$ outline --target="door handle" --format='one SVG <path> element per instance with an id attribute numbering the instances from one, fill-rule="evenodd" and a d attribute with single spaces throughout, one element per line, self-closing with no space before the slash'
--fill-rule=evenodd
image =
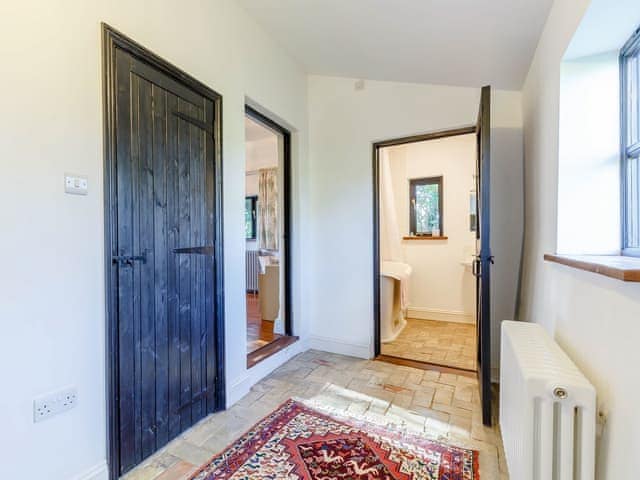
<path id="1" fill-rule="evenodd" d="M 138 261 L 142 263 L 146 263 L 146 255 L 129 256 L 125 255 L 119 256 L 112 256 L 112 263 L 121 266 L 133 266 L 136 261 Z"/>
<path id="2" fill-rule="evenodd" d="M 479 277 L 480 275 L 481 261 L 479 256 L 475 256 L 473 261 L 472 262 L 472 273 L 475 277 Z"/>
<path id="3" fill-rule="evenodd" d="M 192 254 L 210 256 L 215 256 L 215 246 L 200 246 L 198 247 L 194 247 L 174 248 L 173 251 L 176 254 Z"/>

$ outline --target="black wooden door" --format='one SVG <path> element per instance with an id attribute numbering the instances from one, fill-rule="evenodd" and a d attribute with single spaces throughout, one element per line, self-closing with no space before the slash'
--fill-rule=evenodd
<path id="1" fill-rule="evenodd" d="M 112 225 L 116 248 L 112 260 L 112 268 L 117 269 L 117 397 L 119 474 L 126 472 L 196 422 L 217 409 L 216 380 L 215 296 L 218 287 L 215 282 L 215 212 L 214 102 L 144 61 L 121 49 L 115 49 L 115 186 L 113 200 L 116 222 Z"/>
<path id="2" fill-rule="evenodd" d="M 477 145 L 478 149 L 477 176 L 478 213 L 477 250 L 474 272 L 476 276 L 477 306 L 477 320 L 478 376 L 482 409 L 483 423 L 490 426 L 492 422 L 491 362 L 491 330 L 490 307 L 490 272 L 493 258 L 490 246 L 490 114 L 491 88 L 487 86 L 482 88 L 477 127 Z"/>

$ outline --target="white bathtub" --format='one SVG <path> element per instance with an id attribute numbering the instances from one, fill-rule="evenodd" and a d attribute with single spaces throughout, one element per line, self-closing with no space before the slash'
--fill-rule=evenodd
<path id="1" fill-rule="evenodd" d="M 409 278 L 412 272 L 411 266 L 407 264 L 399 262 L 385 262 L 381 263 L 380 290 L 380 330 L 382 343 L 389 343 L 396 339 L 406 325 L 405 313 L 406 309 L 406 298 Z"/>

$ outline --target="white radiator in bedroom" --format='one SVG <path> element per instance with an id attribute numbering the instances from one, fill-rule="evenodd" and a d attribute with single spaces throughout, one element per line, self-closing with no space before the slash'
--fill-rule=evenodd
<path id="1" fill-rule="evenodd" d="M 259 252 L 256 250 L 246 250 L 246 292 L 257 293 L 258 291 L 259 256 Z"/>
<path id="2" fill-rule="evenodd" d="M 510 478 L 516 480 L 594 480 L 596 401 L 595 389 L 565 353 L 540 325 L 524 322 L 504 321 L 502 325 L 501 344 L 500 424 Z"/>

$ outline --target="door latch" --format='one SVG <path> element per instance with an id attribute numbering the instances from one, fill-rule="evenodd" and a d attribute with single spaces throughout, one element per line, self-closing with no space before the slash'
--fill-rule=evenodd
<path id="1" fill-rule="evenodd" d="M 119 256 L 112 256 L 112 263 L 121 266 L 133 266 L 136 261 L 143 263 L 146 263 L 146 256 L 144 255 L 132 256 L 123 255 Z"/>

